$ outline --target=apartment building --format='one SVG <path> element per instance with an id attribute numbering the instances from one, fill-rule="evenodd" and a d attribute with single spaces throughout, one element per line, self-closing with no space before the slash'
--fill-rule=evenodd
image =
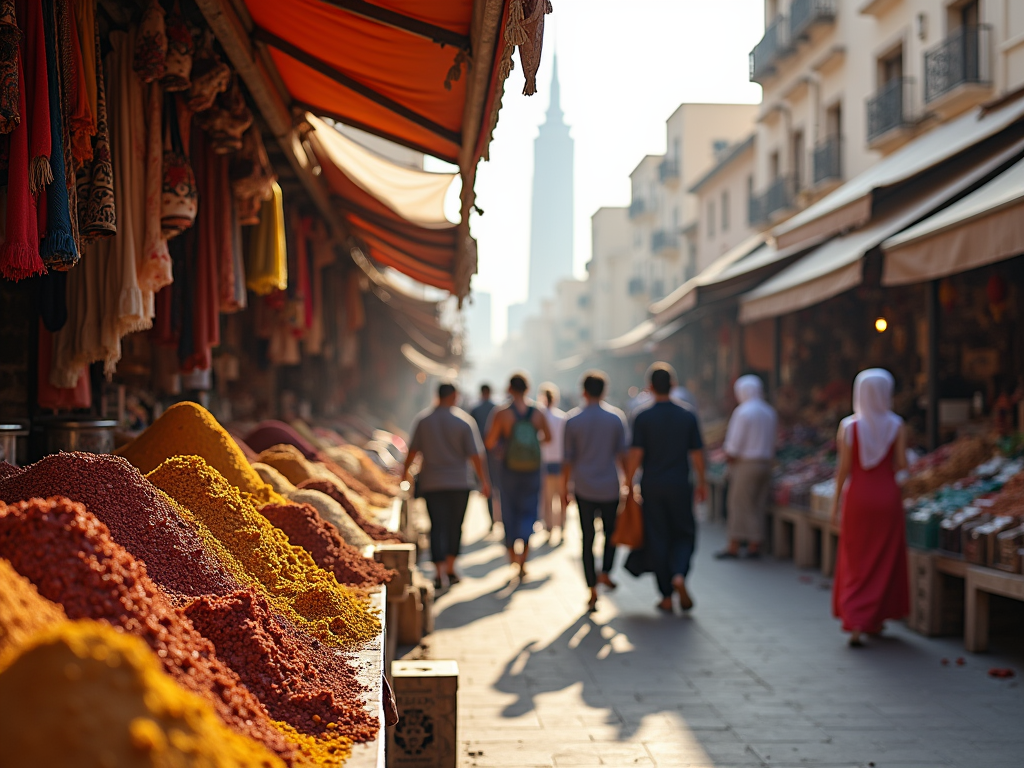
<path id="1" fill-rule="evenodd" d="M 749 55 L 750 79 L 763 86 L 763 99 L 757 119 L 754 189 L 748 214 L 753 225 L 763 228 L 782 221 L 917 137 L 983 103 L 1024 85 L 1024 3 L 1019 0 L 765 0 L 765 34 Z"/>
<path id="2" fill-rule="evenodd" d="M 592 257 L 587 266 L 591 316 L 591 341 L 604 341 L 625 333 L 631 327 L 633 315 L 628 292 L 632 271 L 632 234 L 628 207 L 602 207 L 591 217 L 592 237 Z"/>
<path id="3" fill-rule="evenodd" d="M 696 228 L 697 256 L 697 273 L 702 272 L 716 259 L 752 237 L 756 232 L 748 216 L 749 202 L 753 194 L 755 153 L 755 134 L 751 134 L 743 140 L 723 148 L 718 154 L 716 164 L 689 189 L 690 193 L 696 197 L 699 222 Z"/>

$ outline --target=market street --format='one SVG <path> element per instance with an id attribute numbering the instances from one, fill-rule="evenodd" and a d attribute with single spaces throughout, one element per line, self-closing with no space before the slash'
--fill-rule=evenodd
<path id="1" fill-rule="evenodd" d="M 538 546 L 545 536 L 536 534 L 527 582 L 512 591 L 501 541 L 483 537 L 486 513 L 477 496 L 468 511 L 462 567 L 467 578 L 436 602 L 437 628 L 413 654 L 459 661 L 460 766 L 662 765 L 667 766 L 887 766 L 1019 768 L 1024 747 L 1024 689 L 1020 685 L 1021 655 L 1007 655 L 1007 640 L 990 655 L 966 655 L 960 638 L 926 639 L 895 623 L 866 649 L 850 649 L 830 613 L 830 593 L 821 575 L 773 560 L 720 562 L 711 556 L 725 541 L 720 526 L 702 526 L 690 589 L 697 604 L 690 618 L 662 616 L 654 608 L 656 594 L 651 576 L 638 581 L 617 567 L 613 576 L 620 585 L 613 597 L 603 596 L 597 614 L 586 615 L 577 521 L 572 510 L 567 543 L 560 547 Z M 986 674 L 993 665 L 1014 667 L 1019 677 L 999 682 Z"/>

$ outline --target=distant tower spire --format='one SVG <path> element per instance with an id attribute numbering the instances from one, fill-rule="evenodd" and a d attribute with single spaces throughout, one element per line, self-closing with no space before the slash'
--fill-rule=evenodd
<path id="1" fill-rule="evenodd" d="M 558 76 L 557 53 L 556 51 L 553 57 L 553 72 L 550 87 L 550 97 L 549 106 L 546 115 L 546 122 L 555 124 L 559 124 L 563 123 L 564 114 L 560 104 L 560 85 Z"/>

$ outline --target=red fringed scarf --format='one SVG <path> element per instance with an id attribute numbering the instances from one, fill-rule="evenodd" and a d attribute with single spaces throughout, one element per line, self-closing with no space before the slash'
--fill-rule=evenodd
<path id="1" fill-rule="evenodd" d="M 48 93 L 49 85 L 47 70 L 46 49 L 41 0 L 19 0 L 16 9 L 17 17 L 23 25 L 25 35 L 22 48 L 25 77 L 24 85 L 33 96 L 29 118 L 30 132 L 28 142 L 30 162 L 28 169 L 31 194 L 36 197 L 45 186 L 53 181 L 49 160 L 51 155 L 51 130 Z"/>

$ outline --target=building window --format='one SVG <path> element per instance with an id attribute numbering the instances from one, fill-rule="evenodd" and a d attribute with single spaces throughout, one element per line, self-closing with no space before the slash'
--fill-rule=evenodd
<path id="1" fill-rule="evenodd" d="M 730 226 L 730 196 L 728 190 L 723 190 L 721 196 L 721 230 L 723 233 L 728 231 Z"/>
<path id="2" fill-rule="evenodd" d="M 792 148 L 793 158 L 792 162 L 793 182 L 793 188 L 795 192 L 799 192 L 802 188 L 802 184 L 804 176 L 804 155 L 805 151 L 804 142 L 804 134 L 802 130 L 798 130 L 793 133 L 792 142 Z"/>
<path id="3" fill-rule="evenodd" d="M 715 204 L 713 200 L 709 200 L 707 206 L 707 231 L 708 239 L 713 239 L 715 232 L 715 220 L 716 216 L 715 211 Z"/>

